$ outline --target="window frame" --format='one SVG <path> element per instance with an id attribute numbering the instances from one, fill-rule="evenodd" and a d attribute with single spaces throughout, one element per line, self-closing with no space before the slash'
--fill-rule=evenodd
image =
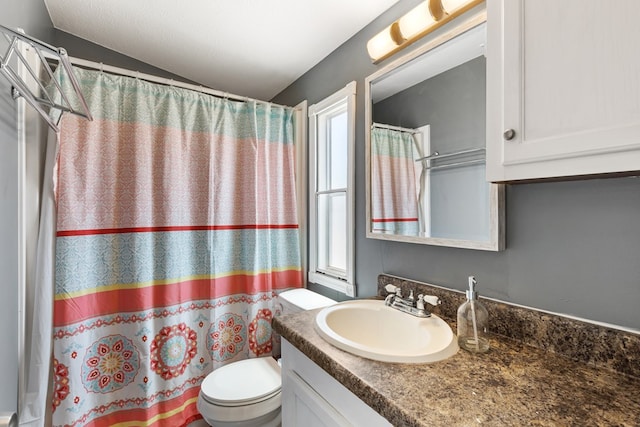
<path id="1" fill-rule="evenodd" d="M 355 243 L 355 198 L 354 194 L 355 178 L 355 146 L 356 82 L 352 81 L 343 88 L 321 101 L 309 107 L 308 111 L 309 121 L 309 219 L 309 263 L 308 280 L 313 283 L 318 284 L 352 297 L 356 296 L 354 247 Z M 334 271 L 329 268 L 324 270 L 319 268 L 319 245 L 321 240 L 318 214 L 319 202 L 319 197 L 328 194 L 334 194 L 343 190 L 346 194 L 346 267 L 344 276 L 340 271 Z M 321 126 L 329 115 L 344 108 L 347 110 L 347 187 L 343 189 L 334 189 L 330 191 L 319 191 L 319 181 L 318 154 L 321 143 L 326 150 L 327 138 L 321 139 L 321 135 L 327 133 L 322 131 Z"/>

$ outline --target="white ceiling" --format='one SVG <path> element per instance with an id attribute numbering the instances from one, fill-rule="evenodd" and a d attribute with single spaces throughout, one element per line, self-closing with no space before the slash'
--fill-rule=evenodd
<path id="1" fill-rule="evenodd" d="M 212 88 L 268 101 L 399 0 L 120 0 L 44 0 L 51 18 L 56 28 Z"/>

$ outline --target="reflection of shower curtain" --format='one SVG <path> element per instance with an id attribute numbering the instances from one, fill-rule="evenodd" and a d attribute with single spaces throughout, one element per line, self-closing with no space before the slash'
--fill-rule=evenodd
<path id="1" fill-rule="evenodd" d="M 274 313 L 272 300 L 280 289 L 302 286 L 294 180 L 293 111 L 289 108 L 224 100 L 193 92 L 87 70 L 76 70 L 95 120 L 91 122 L 65 115 L 61 127 L 57 193 L 58 206 L 54 316 L 54 424 L 78 426 L 180 426 L 200 417 L 195 406 L 201 381 L 213 369 L 231 361 L 272 354 L 271 319 Z"/>
<path id="2" fill-rule="evenodd" d="M 373 127 L 371 133 L 371 162 L 372 166 L 371 175 L 372 219 L 374 232 L 379 232 L 408 235 L 419 235 L 419 212 L 416 188 L 416 180 L 414 164 L 414 159 L 419 157 L 416 152 L 415 139 L 411 133 L 383 128 Z"/>

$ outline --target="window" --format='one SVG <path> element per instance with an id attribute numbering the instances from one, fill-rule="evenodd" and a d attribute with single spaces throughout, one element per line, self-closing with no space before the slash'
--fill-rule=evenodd
<path id="1" fill-rule="evenodd" d="M 309 108 L 310 132 L 310 173 L 309 177 L 310 211 L 310 244 L 309 281 L 325 286 L 350 296 L 355 296 L 354 265 L 354 193 L 355 99 L 356 82 L 354 81 L 341 90 Z"/>

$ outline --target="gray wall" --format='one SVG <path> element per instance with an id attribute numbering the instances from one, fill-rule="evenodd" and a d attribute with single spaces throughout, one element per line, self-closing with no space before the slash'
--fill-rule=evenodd
<path id="1" fill-rule="evenodd" d="M 52 44 L 56 46 L 64 47 L 67 51 L 69 56 L 76 57 L 96 62 L 110 65 L 175 80 L 190 83 L 194 83 L 193 81 L 127 56 L 111 50 L 86 40 L 56 29 L 53 29 L 54 40 Z"/>
<path id="2" fill-rule="evenodd" d="M 465 288 L 468 274 L 477 276 L 480 294 L 511 302 L 640 330 L 640 180 L 635 178 L 616 178 L 566 182 L 510 185 L 507 189 L 507 250 L 497 253 L 365 239 L 365 195 L 364 78 L 389 61 L 376 65 L 372 64 L 366 53 L 366 41 L 419 2 L 402 0 L 273 99 L 276 102 L 293 105 L 307 98 L 310 104 L 316 103 L 353 80 L 357 80 L 356 181 L 356 277 L 359 296 L 375 294 L 377 275 L 383 272 L 461 290 Z M 340 297 L 329 292 L 325 292 L 329 296 Z"/>

